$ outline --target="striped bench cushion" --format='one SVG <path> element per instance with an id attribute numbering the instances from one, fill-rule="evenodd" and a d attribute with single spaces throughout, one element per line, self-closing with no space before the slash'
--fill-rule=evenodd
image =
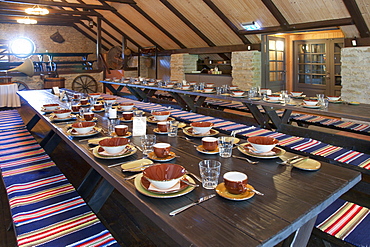
<path id="1" fill-rule="evenodd" d="M 25 128 L 24 122 L 23 121 L 17 110 L 8 110 L 6 111 L 0 111 L 0 132 L 10 130 L 16 129 Z"/>
<path id="2" fill-rule="evenodd" d="M 10 207 L 19 246 L 119 246 L 114 238 L 78 194 L 75 189 L 68 181 L 55 164 L 39 145 L 29 132 L 24 129 L 17 129 L 0 132 L 0 168 L 8 195 Z"/>
<path id="3" fill-rule="evenodd" d="M 322 231 L 335 237 L 360 247 L 370 246 L 370 236 L 369 232 L 370 220 L 370 211 L 369 209 L 350 202 L 338 199 L 321 213 L 319 214 L 315 224 L 316 227 Z"/>

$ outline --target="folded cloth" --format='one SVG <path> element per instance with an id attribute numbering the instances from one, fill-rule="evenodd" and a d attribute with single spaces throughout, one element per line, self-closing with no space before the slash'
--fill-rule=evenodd
<path id="1" fill-rule="evenodd" d="M 148 190 L 162 192 L 175 191 L 180 189 L 180 182 L 176 183 L 173 187 L 166 189 L 161 189 L 156 187 L 151 183 L 150 182 L 150 187 L 149 185 Z"/>

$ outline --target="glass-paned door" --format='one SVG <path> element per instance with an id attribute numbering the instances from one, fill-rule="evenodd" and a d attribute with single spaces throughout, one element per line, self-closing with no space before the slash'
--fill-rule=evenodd
<path id="1" fill-rule="evenodd" d="M 266 36 L 265 45 L 266 48 L 264 61 L 266 69 L 264 75 L 262 82 L 262 87 L 271 89 L 274 92 L 279 91 L 285 89 L 286 85 L 286 80 L 285 71 L 286 67 L 285 60 L 285 39 L 271 36 Z"/>
<path id="2" fill-rule="evenodd" d="M 343 46 L 343 40 L 313 40 L 311 41 L 308 40 L 304 41 L 294 41 L 294 91 L 302 91 L 309 96 L 314 96 L 319 93 L 323 93 L 327 95 L 340 95 L 341 85 L 341 79 L 340 70 L 341 66 L 340 59 L 340 51 Z"/>

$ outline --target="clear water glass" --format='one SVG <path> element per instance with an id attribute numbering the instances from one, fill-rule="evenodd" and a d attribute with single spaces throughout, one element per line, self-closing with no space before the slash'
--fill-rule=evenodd
<path id="1" fill-rule="evenodd" d="M 144 155 L 148 155 L 149 153 L 154 151 L 153 148 L 153 146 L 156 142 L 156 136 L 152 134 L 148 135 L 145 135 L 140 138 L 142 139 L 140 139 L 143 152 Z"/>
<path id="2" fill-rule="evenodd" d="M 223 136 L 218 138 L 219 151 L 219 155 L 224 158 L 228 158 L 231 157 L 232 153 L 233 145 L 233 140 L 235 140 L 231 137 Z"/>
<path id="3" fill-rule="evenodd" d="M 178 128 L 179 122 L 177 121 L 168 121 L 167 124 L 167 128 L 168 136 L 171 137 L 176 137 L 178 132 Z"/>
<path id="4" fill-rule="evenodd" d="M 221 164 L 219 161 L 213 160 L 202 160 L 199 164 L 200 173 L 202 180 L 202 184 L 203 188 L 208 189 L 215 189 L 218 184 L 219 176 L 220 174 Z"/>

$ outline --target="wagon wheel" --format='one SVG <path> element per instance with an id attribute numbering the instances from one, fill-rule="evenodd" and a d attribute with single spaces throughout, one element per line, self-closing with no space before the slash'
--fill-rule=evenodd
<path id="1" fill-rule="evenodd" d="M 97 91 L 97 83 L 95 79 L 91 76 L 87 75 L 79 75 L 73 80 L 72 85 L 72 90 L 74 90 L 83 93 L 96 93 Z"/>
<path id="2" fill-rule="evenodd" d="M 21 81 L 13 81 L 11 82 L 17 84 L 18 88 L 18 92 L 19 91 L 29 90 L 29 89 L 28 85 Z"/>

